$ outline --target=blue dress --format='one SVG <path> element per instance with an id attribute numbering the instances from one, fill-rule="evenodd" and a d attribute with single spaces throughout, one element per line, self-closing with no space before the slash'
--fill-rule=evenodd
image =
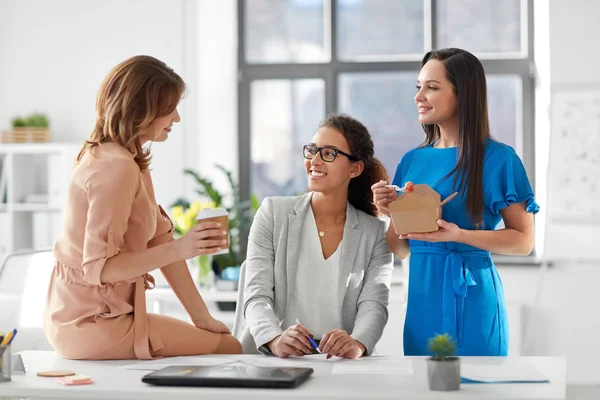
<path id="1" fill-rule="evenodd" d="M 429 355 L 428 339 L 438 333 L 449 333 L 457 342 L 457 356 L 504 356 L 508 354 L 509 330 L 502 282 L 488 252 L 471 246 L 454 242 L 441 242 L 437 243 L 409 240 L 411 256 L 410 261 L 407 310 L 404 331 L 404 355 Z M 511 204 L 525 202 L 527 211 L 536 213 L 539 209 L 521 160 L 511 147 L 490 139 L 485 144 L 483 175 L 484 195 L 483 230 L 495 230 L 501 219 L 500 211 Z M 442 200 L 454 192 L 454 174 L 445 180 L 441 179 L 454 168 L 458 158 L 457 148 L 444 148 L 425 147 L 411 150 L 402 159 L 397 168 L 393 183 L 401 187 L 408 181 L 418 184 L 425 183 L 441 194 Z M 442 219 L 455 224 L 464 229 L 473 229 L 464 197 L 460 194 L 442 207 Z"/>

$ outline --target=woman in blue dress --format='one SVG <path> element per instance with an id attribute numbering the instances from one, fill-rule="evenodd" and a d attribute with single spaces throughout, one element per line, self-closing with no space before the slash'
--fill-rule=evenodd
<path id="1" fill-rule="evenodd" d="M 420 120 L 426 134 L 425 142 L 419 147 L 408 152 L 398 165 L 393 184 L 403 187 L 407 182 L 428 184 L 444 198 L 455 192 L 460 194 L 442 207 L 442 220 L 438 221 L 439 230 L 429 233 L 414 233 L 398 237 L 390 223 L 387 238 L 390 249 L 401 259 L 410 254 L 408 301 L 404 332 L 404 355 L 428 355 L 428 339 L 438 333 L 449 333 L 457 343 L 457 354 L 463 356 L 503 356 L 508 354 L 509 330 L 502 282 L 489 254 L 529 255 L 534 245 L 534 215 L 539 209 L 521 160 L 512 148 L 491 138 L 488 119 L 486 78 L 481 62 L 468 51 L 451 48 L 428 52 L 422 60 L 415 98 Z M 387 182 L 380 182 L 372 186 L 375 202 L 379 209 L 389 215 L 387 207 L 399 194 L 386 186 Z M 496 229 L 502 219 L 505 228 Z"/>

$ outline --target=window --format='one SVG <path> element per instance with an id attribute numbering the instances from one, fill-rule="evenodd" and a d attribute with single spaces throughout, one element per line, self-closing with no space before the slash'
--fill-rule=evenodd
<path id="1" fill-rule="evenodd" d="M 303 173 L 301 148 L 313 135 L 320 121 L 331 112 L 346 112 L 365 123 L 373 135 L 376 151 L 391 176 L 404 153 L 422 142 L 424 138 L 413 100 L 420 61 L 427 50 L 446 47 L 460 47 L 471 51 L 481 59 L 487 74 L 491 131 L 494 137 L 514 147 L 522 158 L 533 184 L 534 86 L 530 71 L 533 60 L 533 0 L 508 0 L 504 2 L 489 0 L 238 0 L 239 117 L 240 189 L 244 197 L 254 193 L 259 197 L 296 194 L 306 189 L 306 178 Z"/>

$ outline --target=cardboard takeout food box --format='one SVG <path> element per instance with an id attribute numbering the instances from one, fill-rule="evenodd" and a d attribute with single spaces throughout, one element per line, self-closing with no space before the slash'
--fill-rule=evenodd
<path id="1" fill-rule="evenodd" d="M 454 193 L 441 202 L 441 196 L 427 184 L 416 184 L 413 191 L 406 191 L 400 194 L 399 198 L 389 204 L 389 208 L 391 217 L 395 232 L 398 235 L 413 233 L 433 232 L 438 230 L 437 220 L 442 217 L 442 206 L 454 197 L 458 193 Z"/>

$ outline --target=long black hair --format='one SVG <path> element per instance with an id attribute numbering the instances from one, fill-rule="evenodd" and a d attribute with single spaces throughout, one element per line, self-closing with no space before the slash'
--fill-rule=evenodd
<path id="1" fill-rule="evenodd" d="M 428 52 L 422 60 L 421 67 L 431 60 L 438 60 L 443 63 L 448 81 L 452 84 L 457 97 L 458 135 L 458 141 L 459 157 L 456 165 L 446 178 L 455 173 L 454 186 L 459 182 L 458 189 L 463 195 L 466 191 L 466 202 L 468 211 L 475 225 L 479 224 L 482 219 L 484 203 L 483 194 L 483 174 L 484 146 L 486 141 L 490 136 L 487 99 L 487 89 L 486 78 L 483 66 L 479 59 L 472 54 L 464 50 L 456 48 L 447 48 Z M 426 135 L 426 139 L 422 146 L 431 146 L 440 138 L 440 131 L 437 125 L 422 125 Z"/>

